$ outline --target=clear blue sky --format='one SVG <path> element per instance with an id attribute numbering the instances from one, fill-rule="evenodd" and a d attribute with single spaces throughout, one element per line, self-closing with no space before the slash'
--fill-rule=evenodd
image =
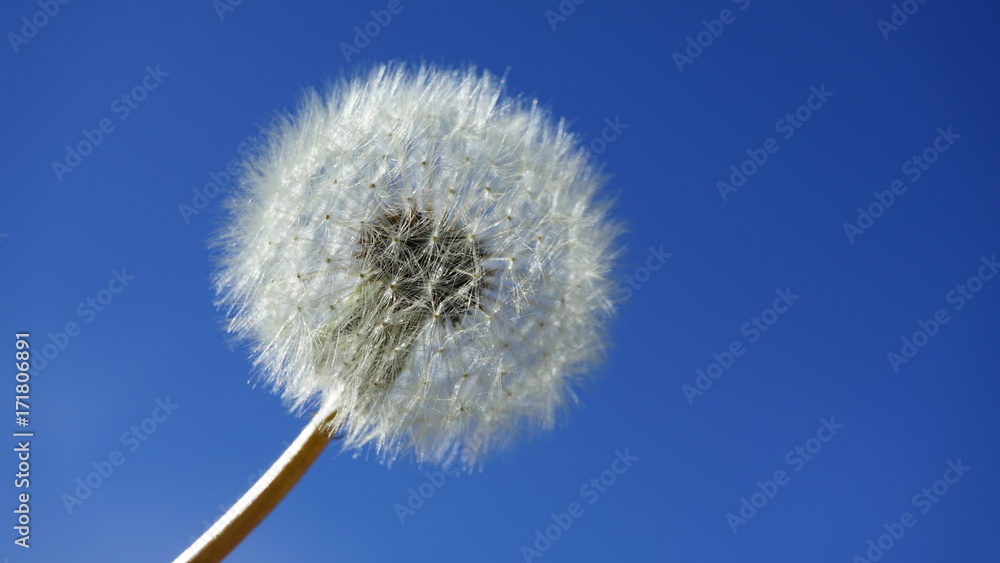
<path id="1" fill-rule="evenodd" d="M 508 77 L 509 91 L 535 97 L 569 122 L 604 161 L 619 215 L 629 227 L 618 281 L 632 294 L 612 327 L 613 348 L 578 408 L 556 432 L 525 442 L 478 474 L 443 479 L 405 459 L 391 468 L 330 448 L 283 503 L 231 557 L 230 562 L 423 561 L 664 561 L 703 562 L 996 561 L 998 515 L 998 313 L 1000 306 L 998 203 L 997 7 L 985 2 L 897 1 L 854 3 L 777 1 L 581 2 L 549 0 L 496 3 L 245 1 L 220 15 L 211 0 L 50 4 L 18 0 L 0 7 L 2 99 L 0 242 L 0 306 L 7 362 L 15 356 L 15 332 L 30 331 L 33 350 L 53 353 L 44 368 L 34 365 L 30 393 L 30 488 L 17 490 L 15 438 L 0 456 L 3 555 L 11 562 L 167 562 L 239 495 L 304 425 L 265 389 L 252 386 L 246 354 L 227 348 L 212 299 L 207 239 L 221 220 L 222 194 L 195 195 L 239 157 L 240 146 L 276 108 L 294 107 L 301 92 L 358 67 L 392 59 L 475 65 Z M 30 550 L 13 545 L 16 493 L 30 497 Z M 8 407 L 2 427 L 14 431 L 15 373 L 8 362 L 0 398 Z M 434 493 L 401 522 L 395 505 L 418 504 L 410 491 Z"/>

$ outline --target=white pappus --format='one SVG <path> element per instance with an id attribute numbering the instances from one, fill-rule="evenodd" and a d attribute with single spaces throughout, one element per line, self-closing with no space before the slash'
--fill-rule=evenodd
<path id="1" fill-rule="evenodd" d="M 342 414 L 345 449 L 372 443 L 386 462 L 412 450 L 419 461 L 473 467 L 526 430 L 551 428 L 563 406 L 576 400 L 574 388 L 601 355 L 605 340 L 604 322 L 614 310 L 610 272 L 617 249 L 618 225 L 607 217 L 608 204 L 596 198 L 604 180 L 575 137 L 534 102 L 505 95 L 502 80 L 471 68 L 459 70 L 389 64 L 340 82 L 323 93 L 309 91 L 297 111 L 274 130 L 245 168 L 226 223 L 213 242 L 220 261 L 214 281 L 220 306 L 228 313 L 228 329 L 250 344 L 260 376 L 296 411 L 315 406 Z"/>

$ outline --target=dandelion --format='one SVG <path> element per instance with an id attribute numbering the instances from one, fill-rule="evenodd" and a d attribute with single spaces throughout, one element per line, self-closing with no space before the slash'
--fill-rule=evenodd
<path id="1" fill-rule="evenodd" d="M 574 390 L 603 350 L 605 320 L 613 310 L 609 274 L 619 229 L 595 195 L 604 180 L 574 136 L 534 103 L 504 95 L 503 81 L 474 69 L 451 71 L 428 66 L 387 65 L 321 93 L 308 92 L 296 115 L 285 120 L 246 166 L 229 221 L 216 240 L 221 262 L 215 280 L 219 306 L 228 312 L 228 330 L 249 344 L 259 376 L 295 411 L 318 410 L 300 439 L 310 450 L 321 449 L 331 434 L 341 432 L 345 450 L 370 445 L 386 463 L 410 453 L 420 462 L 475 468 L 522 433 L 552 428 L 560 412 L 576 399 Z M 295 443 L 276 465 L 299 466 L 310 462 L 295 459 Z M 221 521 L 198 542 L 205 543 L 227 526 Z M 254 486 L 263 490 L 277 487 L 270 482 Z"/>

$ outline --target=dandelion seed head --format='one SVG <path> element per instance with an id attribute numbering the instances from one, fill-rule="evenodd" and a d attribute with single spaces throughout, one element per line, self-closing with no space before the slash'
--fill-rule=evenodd
<path id="1" fill-rule="evenodd" d="M 604 322 L 613 311 L 609 273 L 616 248 L 617 225 L 607 219 L 607 205 L 595 199 L 604 180 L 575 138 L 534 103 L 504 95 L 502 81 L 471 68 L 463 70 L 385 65 L 319 93 L 308 92 L 296 114 L 287 118 L 246 165 L 226 223 L 214 242 L 220 258 L 215 280 L 219 306 L 227 312 L 229 330 L 249 342 L 259 375 L 296 411 L 322 404 L 345 414 L 344 448 L 373 444 L 386 462 L 410 451 L 422 462 L 474 466 L 524 432 L 551 428 L 604 348 Z"/>

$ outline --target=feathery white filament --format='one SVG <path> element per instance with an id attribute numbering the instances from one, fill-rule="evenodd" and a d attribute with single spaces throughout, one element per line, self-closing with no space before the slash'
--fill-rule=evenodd
<path id="1" fill-rule="evenodd" d="M 422 462 L 476 464 L 523 429 L 551 427 L 560 408 L 574 398 L 573 386 L 603 349 L 602 325 L 612 308 L 609 274 L 618 230 L 594 198 L 603 181 L 574 137 L 534 104 L 504 96 L 501 81 L 472 69 L 457 71 L 389 65 L 376 68 L 367 76 L 342 82 L 323 95 L 308 92 L 297 114 L 281 125 L 246 167 L 228 222 L 215 241 L 221 255 L 216 281 L 218 304 L 229 312 L 229 330 L 250 342 L 261 375 L 297 410 L 317 402 L 346 415 L 345 448 L 373 442 L 387 461 L 411 449 Z"/>

